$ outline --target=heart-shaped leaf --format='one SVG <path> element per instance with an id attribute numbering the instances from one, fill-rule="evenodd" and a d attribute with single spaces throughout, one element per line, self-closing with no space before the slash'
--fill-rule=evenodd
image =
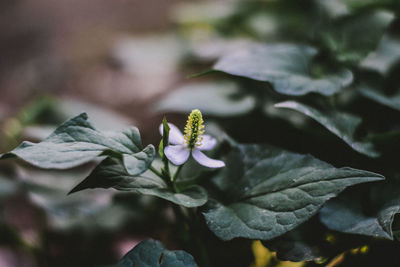
<path id="1" fill-rule="evenodd" d="M 170 93 L 167 97 L 163 99 L 156 105 L 156 109 L 162 111 L 185 112 L 190 112 L 195 107 L 201 110 L 203 114 L 223 117 L 239 115 L 250 112 L 255 106 L 255 100 L 252 96 L 246 95 L 241 95 L 238 86 L 232 83 L 222 83 L 218 84 L 212 83 L 199 83 L 201 84 L 196 84 L 184 86 Z"/>
<path id="2" fill-rule="evenodd" d="M 96 157 L 108 153 L 117 154 L 122 156 L 130 174 L 137 175 L 144 172 L 149 166 L 154 159 L 155 151 L 154 147 L 150 145 L 142 149 L 140 134 L 138 128 L 132 127 L 122 132 L 101 132 L 97 130 L 87 121 L 88 117 L 84 112 L 61 125 L 47 138 L 43 141 L 39 143 L 24 142 L 9 153 L 3 154 L 0 158 L 4 158 L 16 156 L 33 165 L 41 168 L 50 169 L 68 169 L 86 163 Z"/>
<path id="3" fill-rule="evenodd" d="M 289 44 L 263 45 L 259 44 L 253 44 L 245 48 L 232 53 L 227 54 L 218 60 L 213 69 L 237 76 L 241 76 L 260 81 L 270 82 L 278 93 L 289 95 L 304 95 L 308 93 L 315 92 L 324 95 L 332 95 L 338 92 L 342 88 L 351 84 L 353 77 L 352 73 L 348 69 L 343 69 L 335 73 L 329 74 L 321 78 L 314 78 L 310 72 L 310 67 L 312 59 L 316 56 L 317 50 L 308 46 Z"/>
<path id="4" fill-rule="evenodd" d="M 365 155 L 372 157 L 378 157 L 379 153 L 376 151 L 371 143 L 359 141 L 356 141 L 354 136 L 357 128 L 361 123 L 361 118 L 354 115 L 349 114 L 336 111 L 326 111 L 322 112 L 312 107 L 293 101 L 286 101 L 274 105 L 278 108 L 286 108 L 298 111 L 307 116 L 315 120 L 331 132 L 340 138 L 356 151 Z"/>
<path id="5" fill-rule="evenodd" d="M 121 160 L 114 158 L 106 158 L 95 168 L 89 176 L 71 190 L 72 193 L 90 188 L 108 188 L 112 187 L 118 190 L 129 191 L 135 192 L 140 194 L 156 196 L 170 201 L 176 204 L 187 207 L 195 207 L 204 205 L 207 200 L 207 193 L 202 187 L 195 185 L 186 188 L 178 193 L 174 192 L 161 178 L 148 171 L 139 176 L 130 175 L 125 168 Z"/>
<path id="6" fill-rule="evenodd" d="M 133 267 L 131 266 L 140 267 L 198 267 L 193 257 L 188 253 L 184 251 L 170 251 L 166 249 L 160 242 L 152 239 L 148 239 L 139 243 L 139 244 L 132 249 L 118 262 L 117 267 Z"/>
<path id="7" fill-rule="evenodd" d="M 219 199 L 212 199 L 208 202 L 203 211 L 208 226 L 220 239 L 229 240 L 238 237 L 267 240 L 281 235 L 297 226 L 312 217 L 327 200 L 335 196 L 347 187 L 355 184 L 385 179 L 381 175 L 366 171 L 349 168 L 336 168 L 309 155 L 303 155 L 289 152 L 265 145 L 238 145 L 229 155 L 225 161 L 227 165 L 214 180 L 221 192 Z"/>

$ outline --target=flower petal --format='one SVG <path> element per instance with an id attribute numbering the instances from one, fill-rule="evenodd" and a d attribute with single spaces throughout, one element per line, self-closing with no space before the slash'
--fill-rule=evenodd
<path id="1" fill-rule="evenodd" d="M 177 165 L 181 165 L 186 162 L 189 157 L 190 153 L 190 150 L 184 145 L 172 145 L 165 147 L 164 152 L 164 153 L 169 160 L 174 164 Z"/>
<path id="2" fill-rule="evenodd" d="M 168 123 L 169 127 L 170 127 L 169 136 L 169 143 L 175 145 L 182 144 L 184 143 L 184 139 L 183 135 L 177 127 L 171 123 Z M 163 124 L 160 124 L 159 129 L 161 135 L 163 135 Z"/>
<path id="3" fill-rule="evenodd" d="M 192 151 L 192 155 L 195 160 L 200 164 L 207 167 L 212 168 L 220 168 L 225 166 L 225 164 L 223 161 L 212 159 L 208 157 L 202 152 L 198 149 L 193 149 Z"/>
<path id="4" fill-rule="evenodd" d="M 214 138 L 208 135 L 203 135 L 203 140 L 201 141 L 201 145 L 196 147 L 200 150 L 210 150 L 214 148 L 217 142 L 218 141 Z"/>

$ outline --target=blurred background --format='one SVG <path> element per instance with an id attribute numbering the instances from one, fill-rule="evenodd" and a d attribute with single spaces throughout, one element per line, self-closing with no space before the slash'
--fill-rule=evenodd
<path id="1" fill-rule="evenodd" d="M 134 125 L 140 128 L 145 144 L 159 142 L 158 124 L 163 116 L 154 112 L 154 101 L 186 79 L 187 72 L 180 68 L 179 62 L 183 54 L 182 41 L 177 35 L 177 26 L 174 13 L 183 0 L 117 0 L 113 1 L 97 0 L 54 1 L 48 0 L 5 0 L 0 2 L 0 95 L 0 153 L 10 150 L 23 140 L 39 141 L 48 135 L 57 124 L 84 111 L 88 112 L 92 122 L 100 129 L 122 128 L 128 125 Z M 5 161 L 0 163 L 0 266 L 113 266 L 119 258 L 155 229 L 162 231 L 157 225 L 145 227 L 139 225 L 145 221 L 156 222 L 157 218 L 146 218 L 147 210 L 141 210 L 142 204 L 151 209 L 154 199 L 140 199 L 122 194 L 115 196 L 114 190 L 98 190 L 67 196 L 67 192 L 91 170 L 92 166 L 84 166 L 76 170 L 50 173 Z"/>

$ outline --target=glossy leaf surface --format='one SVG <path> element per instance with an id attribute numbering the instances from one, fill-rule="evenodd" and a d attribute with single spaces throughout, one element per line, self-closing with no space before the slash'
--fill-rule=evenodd
<path id="1" fill-rule="evenodd" d="M 208 226 L 220 239 L 228 240 L 238 237 L 267 240 L 283 234 L 299 225 L 313 216 L 326 201 L 336 195 L 349 186 L 361 183 L 382 180 L 383 176 L 371 172 L 348 168 L 336 168 L 309 155 L 304 155 L 293 153 L 265 145 L 238 145 L 225 161 L 227 165 L 214 180 L 221 191 L 218 198 L 210 199 L 203 212 Z"/>
<path id="2" fill-rule="evenodd" d="M 279 93 L 289 95 L 304 95 L 313 92 L 328 96 L 337 93 L 341 88 L 350 84 L 353 79 L 352 73 L 346 69 L 342 69 L 335 73 L 328 74 L 319 78 L 313 76 L 310 71 L 312 59 L 316 56 L 317 50 L 309 46 L 289 44 L 264 45 L 260 44 L 254 44 L 247 47 L 225 55 L 218 60 L 213 69 L 234 75 L 271 83 L 274 89 Z"/>
<path id="3" fill-rule="evenodd" d="M 331 132 L 340 138 L 356 151 L 365 155 L 372 157 L 378 157 L 379 153 L 374 148 L 372 144 L 367 142 L 357 141 L 354 136 L 357 128 L 361 123 L 361 118 L 354 115 L 349 114 L 336 111 L 320 111 L 314 108 L 295 101 L 286 101 L 274 105 L 278 108 L 286 108 L 298 111 L 307 116 L 315 120 Z"/>

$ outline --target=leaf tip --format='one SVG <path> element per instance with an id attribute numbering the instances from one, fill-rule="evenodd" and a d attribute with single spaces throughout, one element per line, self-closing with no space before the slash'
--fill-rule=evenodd
<path id="1" fill-rule="evenodd" d="M 90 188 L 86 183 L 86 179 L 84 180 L 77 185 L 68 192 L 67 195 L 70 195 L 79 191 L 83 191 L 82 190 Z"/>

